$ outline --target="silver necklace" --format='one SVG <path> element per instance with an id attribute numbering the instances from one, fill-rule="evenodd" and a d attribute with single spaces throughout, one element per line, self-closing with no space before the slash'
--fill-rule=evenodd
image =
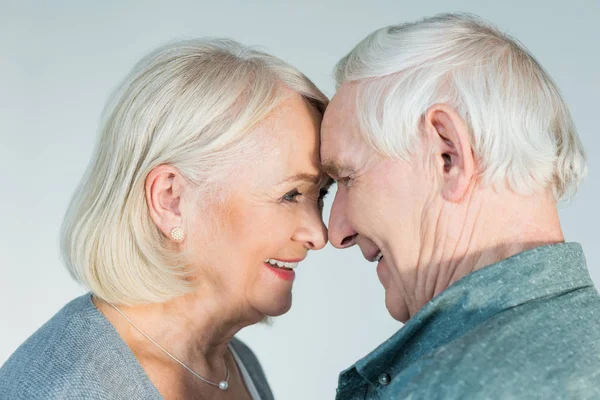
<path id="1" fill-rule="evenodd" d="M 223 361 L 226 371 L 226 375 L 225 380 L 221 381 L 218 383 L 210 381 L 204 378 L 195 372 L 190 368 L 170 353 L 151 338 L 138 327 L 137 327 L 129 317 L 115 305 L 109 302 L 106 302 L 109 304 L 117 311 L 137 330 L 146 338 L 155 345 L 167 355 L 187 370 L 197 378 L 210 385 L 215 386 L 224 391 L 228 389 L 229 372 L 225 358 L 223 355 Z"/>

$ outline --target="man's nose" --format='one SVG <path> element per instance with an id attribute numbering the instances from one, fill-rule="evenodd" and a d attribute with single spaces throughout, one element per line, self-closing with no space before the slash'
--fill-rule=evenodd
<path id="1" fill-rule="evenodd" d="M 333 203 L 330 215 L 328 231 L 329 229 L 329 242 L 335 247 L 341 249 L 353 246 L 356 242 L 357 232 L 352 227 L 347 217 L 347 197 L 344 188 L 338 187 Z"/>

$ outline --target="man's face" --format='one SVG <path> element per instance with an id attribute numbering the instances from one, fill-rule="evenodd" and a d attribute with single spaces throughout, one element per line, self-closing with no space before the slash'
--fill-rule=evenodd
<path id="1" fill-rule="evenodd" d="M 426 280 L 420 275 L 418 267 L 422 242 L 432 235 L 425 227 L 431 225 L 432 216 L 428 209 L 436 197 L 433 190 L 435 178 L 431 174 L 425 163 L 419 160 L 426 159 L 420 150 L 416 151 L 409 162 L 383 157 L 363 140 L 355 113 L 356 89 L 352 83 L 346 83 L 341 86 L 328 107 L 322 123 L 321 158 L 325 171 L 338 182 L 338 190 L 333 203 L 329 224 L 329 240 L 336 248 L 347 248 L 357 243 L 366 259 L 377 263 L 377 273 L 386 293 L 386 308 L 395 319 L 406 322 L 420 302 L 416 297 L 417 286 Z"/>

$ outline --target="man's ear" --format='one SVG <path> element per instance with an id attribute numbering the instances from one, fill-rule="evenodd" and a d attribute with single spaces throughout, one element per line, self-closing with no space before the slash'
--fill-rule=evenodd
<path id="1" fill-rule="evenodd" d="M 185 181 L 178 169 L 169 165 L 161 165 L 154 168 L 147 176 L 145 182 L 145 189 L 146 201 L 150 215 L 154 222 L 164 235 L 169 238 L 171 237 L 171 231 L 175 228 L 181 228 L 183 221 L 180 208 L 180 203 Z"/>
<path id="2" fill-rule="evenodd" d="M 425 131 L 434 147 L 436 160 L 435 165 L 443 179 L 442 193 L 445 199 L 451 202 L 459 202 L 468 191 L 475 176 L 475 161 L 472 149 L 470 136 L 465 122 L 453 108 L 443 104 L 435 104 L 428 108 L 425 115 L 424 122 Z"/>

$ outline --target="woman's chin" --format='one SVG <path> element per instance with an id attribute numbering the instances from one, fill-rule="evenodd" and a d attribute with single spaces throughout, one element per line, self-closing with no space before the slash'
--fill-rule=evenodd
<path id="1" fill-rule="evenodd" d="M 260 299 L 257 299 L 255 307 L 260 313 L 268 317 L 275 317 L 280 316 L 288 312 L 292 305 L 292 296 L 291 292 L 285 294 L 281 294 L 274 297 L 275 293 L 271 293 L 271 296 L 265 296 Z"/>
<path id="2" fill-rule="evenodd" d="M 292 303 L 292 289 L 295 276 L 295 272 L 282 270 L 265 265 L 265 267 L 261 272 L 260 278 L 255 282 L 253 293 L 253 300 L 254 308 L 264 315 L 272 317 L 283 315 L 290 310 Z"/>

